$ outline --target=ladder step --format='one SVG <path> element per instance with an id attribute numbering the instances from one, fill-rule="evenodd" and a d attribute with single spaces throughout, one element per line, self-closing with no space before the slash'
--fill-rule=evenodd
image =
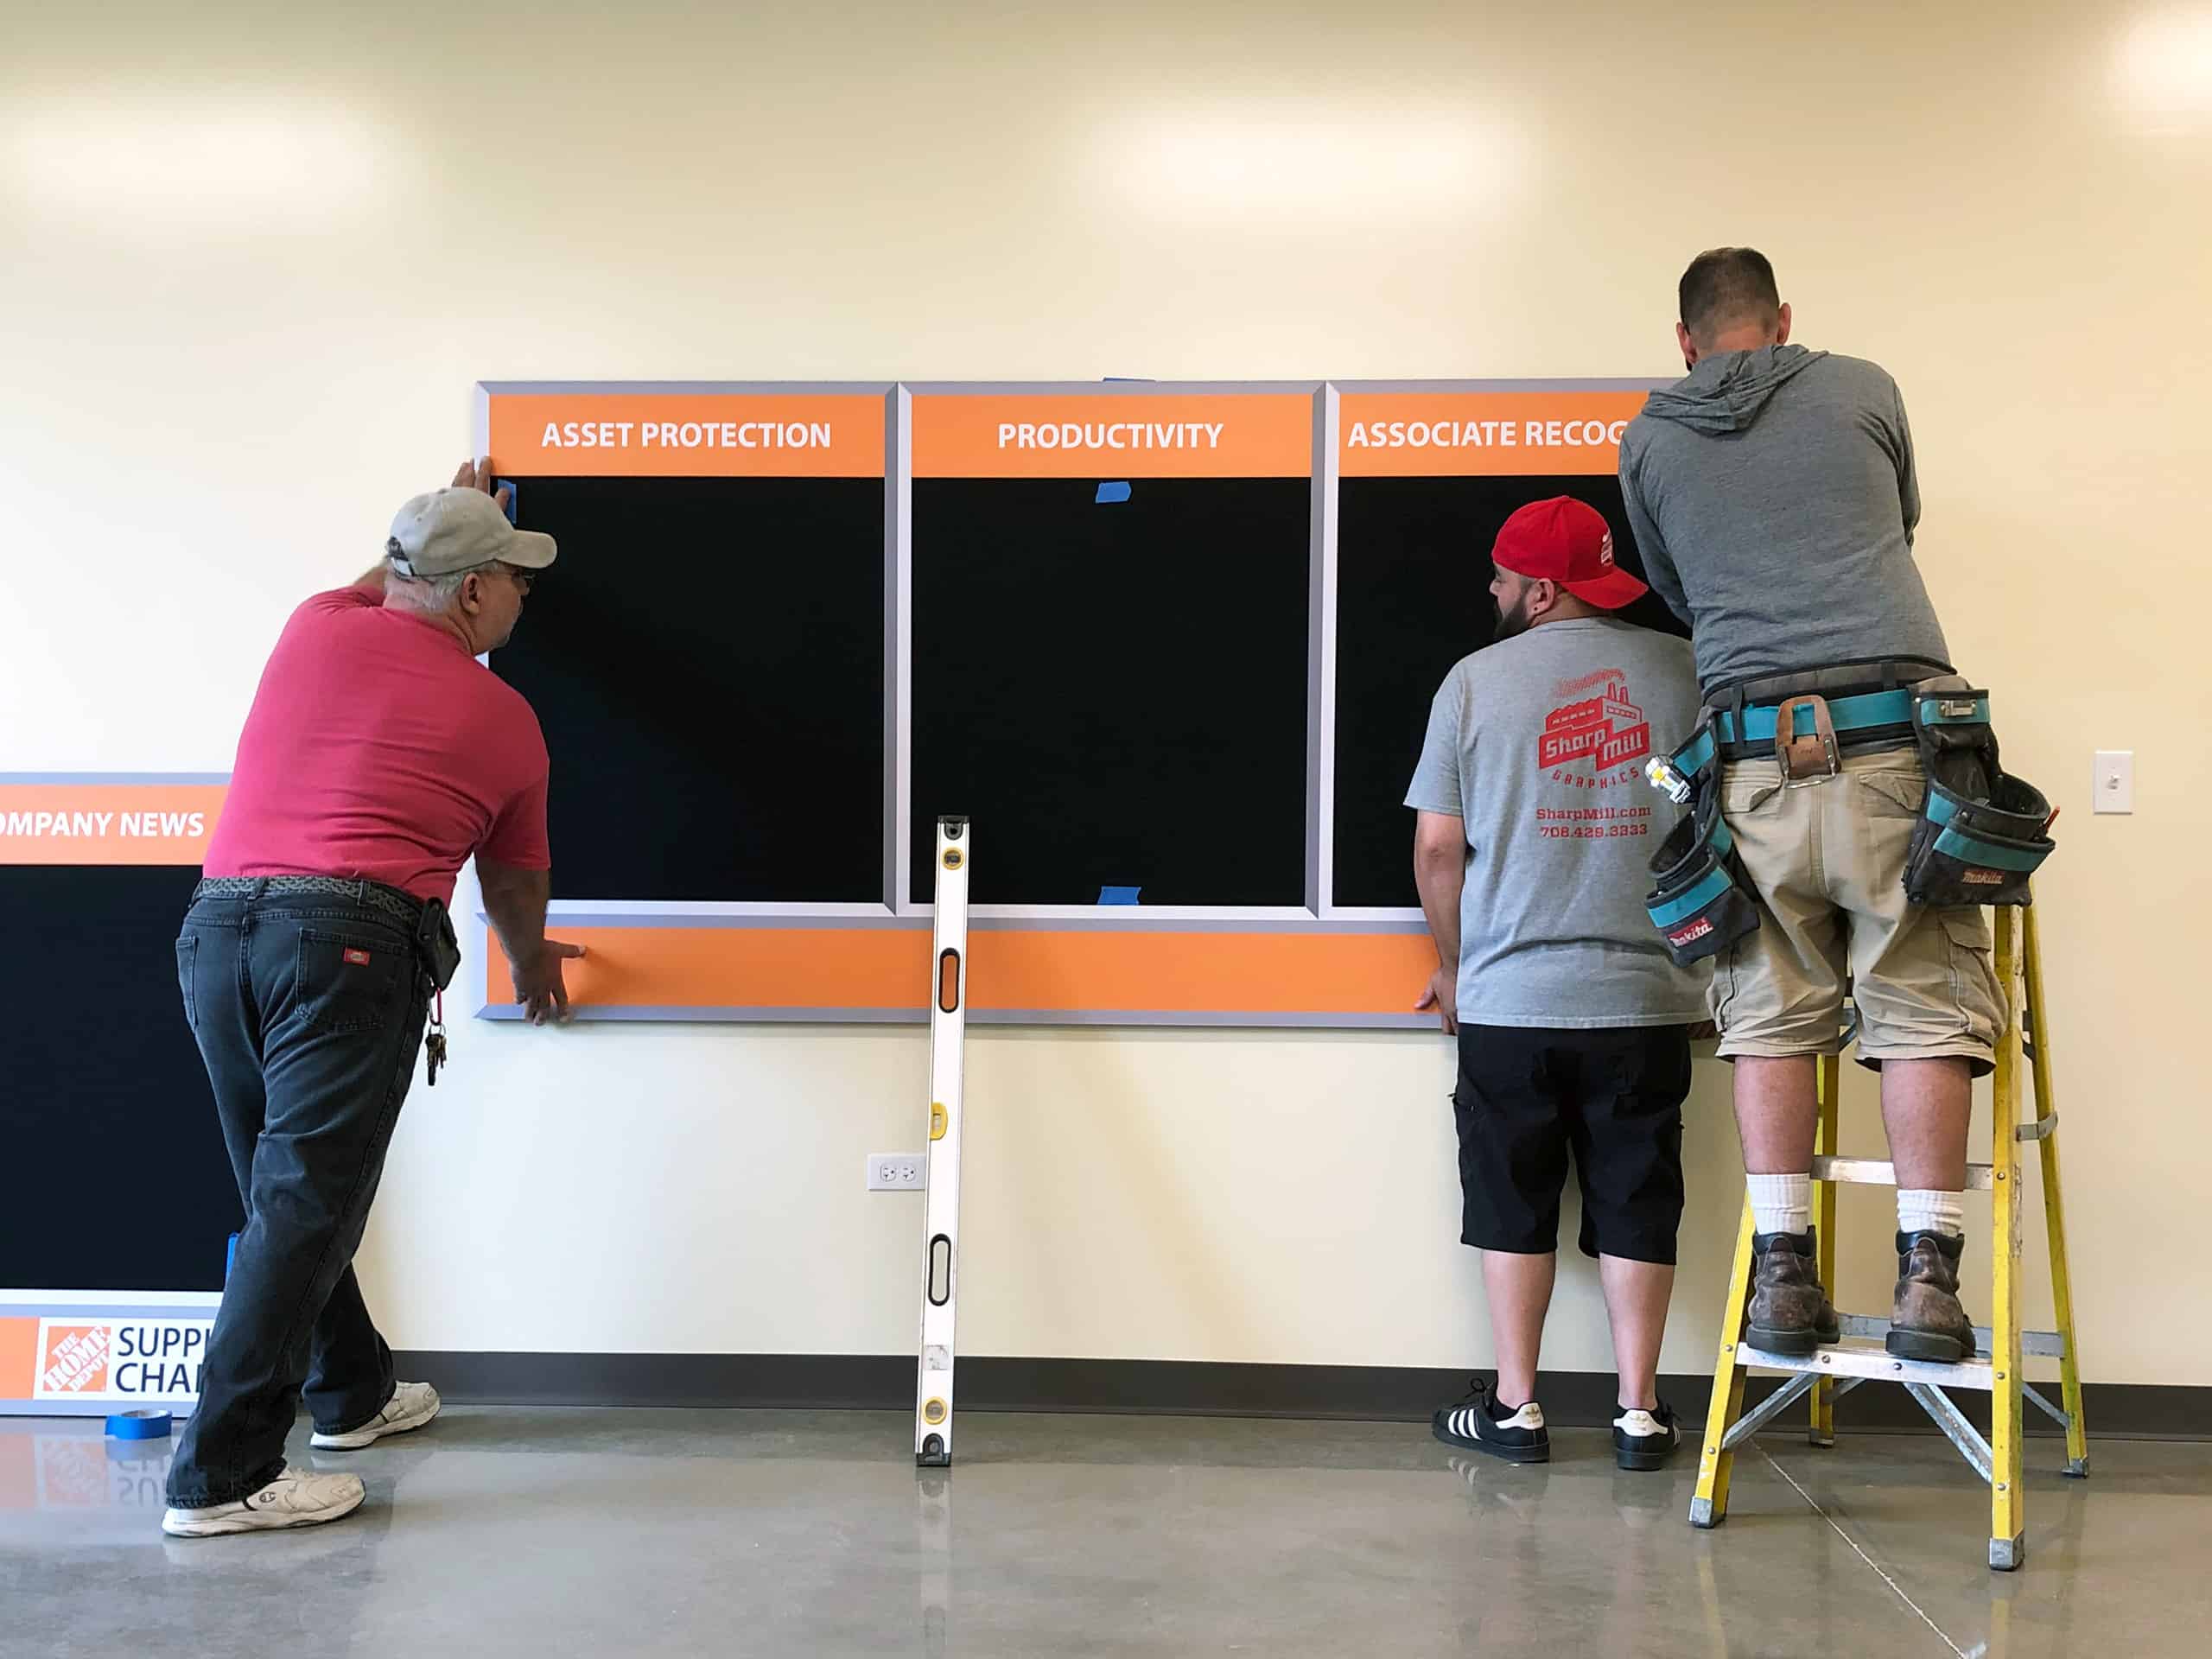
<path id="1" fill-rule="evenodd" d="M 1892 1322 L 1885 1317 L 1840 1313 L 1840 1323 L 1845 1337 L 1870 1338 L 1879 1344 L 1886 1336 Z M 2058 1332 L 2027 1331 L 2022 1332 L 2022 1350 L 2025 1356 L 2063 1358 L 2063 1339 Z M 1973 1327 L 1982 1352 L 1988 1352 L 1993 1340 L 1993 1332 L 1987 1325 Z"/>
<path id="2" fill-rule="evenodd" d="M 1814 1179 L 1847 1184 L 1896 1187 L 1897 1182 L 1892 1161 L 1819 1155 L 1813 1160 L 1812 1175 Z M 1968 1165 L 1966 1186 L 1969 1190 L 1992 1190 L 1993 1184 L 1991 1166 L 1985 1164 Z"/>
<path id="3" fill-rule="evenodd" d="M 1993 1381 L 1993 1366 L 1988 1360 L 1979 1358 L 1949 1364 L 1897 1358 L 1887 1353 L 1878 1340 L 1848 1337 L 1841 1343 L 1821 1348 L 1812 1356 L 1799 1357 L 1772 1354 L 1743 1344 L 1734 1357 L 1744 1366 L 1801 1374 L 1830 1375 L 1928 1384 L 1936 1387 L 1991 1391 Z"/>

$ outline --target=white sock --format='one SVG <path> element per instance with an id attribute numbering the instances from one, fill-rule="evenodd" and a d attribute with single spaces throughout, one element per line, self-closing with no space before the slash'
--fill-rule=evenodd
<path id="1" fill-rule="evenodd" d="M 1925 1189 L 1899 1189 L 1897 1192 L 1898 1230 L 1907 1234 L 1929 1230 L 1952 1238 L 1963 1236 L 1963 1200 L 1961 1192 Z"/>
<path id="2" fill-rule="evenodd" d="M 1810 1226 L 1810 1173 L 1783 1174 L 1749 1173 L 1746 1178 L 1757 1232 L 1764 1235 L 1780 1234 L 1803 1235 Z"/>

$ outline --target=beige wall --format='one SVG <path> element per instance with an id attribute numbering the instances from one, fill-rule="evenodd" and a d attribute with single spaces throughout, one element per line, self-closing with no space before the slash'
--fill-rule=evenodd
<path id="1" fill-rule="evenodd" d="M 1666 373 L 1673 276 L 1699 246 L 1749 240 L 1776 257 L 1806 341 L 1878 357 L 1905 386 L 1922 455 L 1924 565 L 1961 660 L 1997 688 L 2008 757 L 2065 809 L 2044 893 L 2088 1373 L 2108 1381 L 2212 1382 L 2212 1269 L 2194 1223 L 2208 1173 L 2201 986 L 2209 923 L 2202 512 L 2212 251 L 2212 22 L 2134 5 L 1440 7 L 817 7 L 761 23 L 670 6 L 488 8 L 41 8 L 10 0 L 0 39 L 0 769 L 225 769 L 267 642 L 299 595 L 365 566 L 396 499 L 448 472 L 467 442 L 467 388 L 479 377 L 1488 376 Z M 458 1031 L 450 1079 L 410 1105 L 363 1260 L 396 1344 L 474 1348 L 887 1351 L 912 1345 L 917 1201 L 861 1191 L 861 1154 L 919 1142 L 919 1033 L 604 1027 Z M 991 1033 L 972 1039 L 963 1346 L 967 1351 L 1459 1365 L 1484 1359 L 1477 1276 L 1455 1238 L 1446 1049 L 1421 1036 Z M 1691 1109 L 1693 1209 L 1669 1369 L 1707 1364 L 1737 1187 L 1722 1077 L 1707 1065 Z M 1548 1358 L 1580 1369 L 1606 1363 L 1594 1278 L 1569 1263 Z M 1853 1205 L 1851 1300 L 1878 1305 L 1887 1218 L 1877 1198 Z M 2136 815 L 2089 816 L 2090 751 L 2138 750 Z M 1847 1140 L 1876 1140 L 1863 1102 Z"/>

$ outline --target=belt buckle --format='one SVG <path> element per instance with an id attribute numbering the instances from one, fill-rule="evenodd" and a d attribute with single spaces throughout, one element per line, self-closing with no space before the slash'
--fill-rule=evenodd
<path id="1" fill-rule="evenodd" d="M 1809 694 L 1789 698 L 1777 708 L 1774 751 L 1784 789 L 1805 788 L 1822 784 L 1839 775 L 1842 769 L 1840 748 L 1828 705 L 1822 696 Z M 1796 712 L 1802 706 L 1809 708 L 1814 718 L 1815 733 L 1801 738 L 1795 732 Z"/>

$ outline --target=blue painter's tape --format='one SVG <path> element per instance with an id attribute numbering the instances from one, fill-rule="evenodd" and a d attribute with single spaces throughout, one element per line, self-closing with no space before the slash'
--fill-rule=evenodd
<path id="1" fill-rule="evenodd" d="M 168 1439 L 172 1433 L 171 1413 L 166 1409 L 135 1409 L 109 1415 L 105 1421 L 105 1434 L 111 1438 L 132 1440 Z"/>
<path id="2" fill-rule="evenodd" d="M 518 486 L 511 480 L 499 480 L 498 488 L 504 495 L 495 495 L 495 501 L 499 501 L 510 525 L 517 524 Z"/>
<path id="3" fill-rule="evenodd" d="M 1101 482 L 1097 486 L 1095 500 L 1095 505 L 1119 504 L 1129 500 L 1132 493 L 1130 484 L 1125 481 L 1114 482 Z"/>
<path id="4" fill-rule="evenodd" d="M 1097 903 L 1101 905 L 1117 905 L 1137 906 L 1140 901 L 1141 887 L 1102 886 Z"/>

